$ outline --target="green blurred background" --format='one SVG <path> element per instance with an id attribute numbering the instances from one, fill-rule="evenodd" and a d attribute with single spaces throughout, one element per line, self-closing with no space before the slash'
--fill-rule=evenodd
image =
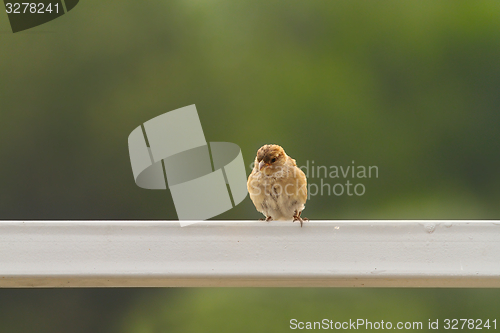
<path id="1" fill-rule="evenodd" d="M 240 0 L 122 1 L 83 1 L 67 15 L 39 27 L 12 35 L 6 14 L 0 16 L 0 219 L 177 219 L 169 191 L 142 190 L 134 184 L 128 155 L 127 136 L 135 127 L 159 114 L 196 103 L 207 141 L 232 141 L 241 147 L 248 167 L 262 143 L 279 143 L 302 166 L 307 160 L 325 166 L 378 165 L 379 178 L 358 180 L 367 187 L 364 196 L 314 196 L 308 203 L 304 215 L 312 219 L 500 219 L 500 172 L 500 1 L 256 1 Z M 499 290 L 325 289 L 133 289 L 1 290 L 0 331 L 9 332 L 114 332 L 287 331 L 289 319 L 315 320 L 327 317 L 343 319 L 365 317 L 375 320 L 424 320 L 448 316 L 460 318 L 485 318 L 499 312 Z M 261 217 L 248 199 L 215 219 L 256 219 Z M 320 178 L 309 177 L 309 182 L 319 184 Z M 346 180 L 326 180 L 332 185 Z"/>

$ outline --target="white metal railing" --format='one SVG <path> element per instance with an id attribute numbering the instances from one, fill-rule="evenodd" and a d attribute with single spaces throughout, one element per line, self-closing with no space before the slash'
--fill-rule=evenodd
<path id="1" fill-rule="evenodd" d="M 500 287 L 500 221 L 333 221 L 307 221 L 302 229 L 298 223 L 286 222 L 223 221 L 205 221 L 183 227 L 176 221 L 0 221 L 0 287 L 128 287 L 151 286 L 291 286 L 378 287 Z"/>

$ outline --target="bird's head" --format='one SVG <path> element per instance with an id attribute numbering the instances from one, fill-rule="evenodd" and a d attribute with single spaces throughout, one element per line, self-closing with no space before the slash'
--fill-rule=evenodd
<path id="1" fill-rule="evenodd" d="M 257 153 L 256 164 L 259 170 L 269 167 L 280 167 L 284 166 L 286 162 L 287 156 L 284 150 L 281 146 L 272 144 L 270 145 L 265 145 L 260 148 Z"/>

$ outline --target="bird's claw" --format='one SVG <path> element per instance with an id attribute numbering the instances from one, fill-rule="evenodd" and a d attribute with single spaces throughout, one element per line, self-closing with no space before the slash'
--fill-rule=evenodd
<path id="1" fill-rule="evenodd" d="M 302 211 L 301 211 L 297 213 L 297 209 L 295 212 L 295 215 L 293 217 L 293 222 L 298 221 L 300 221 L 301 225 L 301 227 L 303 226 L 303 222 L 305 221 L 309 221 L 309 219 L 304 217 L 301 217 L 301 215 Z"/>
<path id="2" fill-rule="evenodd" d="M 265 219 L 263 218 L 259 219 L 259 221 L 264 221 L 269 222 L 273 220 L 271 216 L 266 217 Z"/>
<path id="3" fill-rule="evenodd" d="M 299 216 L 295 215 L 294 217 L 293 215 L 293 222 L 298 221 L 300 221 L 301 227 L 303 226 L 303 222 L 305 221 L 309 221 L 309 219 L 307 218 L 302 218 Z"/>

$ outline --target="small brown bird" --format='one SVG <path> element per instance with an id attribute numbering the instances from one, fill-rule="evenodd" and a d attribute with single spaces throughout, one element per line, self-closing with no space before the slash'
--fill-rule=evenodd
<path id="1" fill-rule="evenodd" d="M 287 220 L 300 221 L 302 227 L 303 220 L 309 220 L 306 218 L 301 218 L 301 213 L 304 208 L 307 197 L 307 180 L 303 171 L 296 166 L 296 161 L 287 155 L 282 147 L 278 145 L 271 144 L 262 146 L 257 153 L 253 170 L 248 179 L 247 186 L 250 197 L 258 211 L 262 213 L 266 216 L 266 221 L 277 220 Z"/>

